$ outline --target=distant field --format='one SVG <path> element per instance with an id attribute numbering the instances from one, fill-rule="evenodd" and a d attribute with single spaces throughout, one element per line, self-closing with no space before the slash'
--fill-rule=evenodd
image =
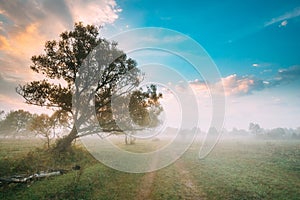
<path id="1" fill-rule="evenodd" d="M 71 172 L 64 175 L 43 180 L 27 185 L 11 185 L 0 189 L 0 199 L 123 199 L 215 199 L 300 199 L 300 141 L 243 140 L 239 139 L 232 140 L 222 140 L 208 157 L 203 160 L 198 160 L 199 144 L 194 144 L 181 158 L 171 165 L 158 171 L 140 174 L 132 174 L 116 171 L 92 160 L 86 165 L 86 159 L 81 172 Z M 14 159 L 21 157 L 38 146 L 43 145 L 37 140 L 0 140 L 0 168 L 8 170 L 6 164 L 12 163 Z M 147 150 L 154 150 L 166 141 L 136 141 L 136 145 L 125 146 L 120 141 L 117 145 L 130 151 L 137 152 L 143 152 Z M 77 160 L 75 164 L 81 164 Z"/>
<path id="2" fill-rule="evenodd" d="M 32 139 L 0 139 L 0 158 L 2 159 L 7 156 L 10 157 L 16 155 L 20 155 L 25 152 L 27 152 L 36 148 L 37 147 L 41 147 L 42 145 L 42 140 L 38 139 L 34 139 L 30 138 Z"/>

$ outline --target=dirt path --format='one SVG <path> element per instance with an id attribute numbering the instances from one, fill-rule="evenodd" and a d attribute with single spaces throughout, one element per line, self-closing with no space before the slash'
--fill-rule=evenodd
<path id="1" fill-rule="evenodd" d="M 180 196 L 183 196 L 185 200 L 202 200 L 206 199 L 206 195 L 202 190 L 197 184 L 190 172 L 189 172 L 185 166 L 184 162 L 180 159 L 178 159 L 174 164 L 173 162 L 174 168 L 171 170 L 175 170 L 179 175 L 180 179 L 176 181 L 179 181 L 181 186 L 178 192 L 180 192 Z M 152 200 L 152 194 L 151 196 L 154 186 L 155 178 L 157 175 L 156 171 L 148 173 L 146 173 L 141 179 L 141 183 L 136 196 L 135 200 Z M 152 161 L 151 168 L 155 169 L 158 160 L 156 159 Z"/>
<path id="2" fill-rule="evenodd" d="M 136 200 L 151 200 L 151 194 L 153 187 L 153 183 L 156 175 L 156 171 L 151 172 L 147 173 L 146 173 L 142 178 L 140 187 L 139 187 L 137 195 L 135 199 Z M 155 169 L 157 164 L 158 160 L 156 157 L 151 164 L 151 169 Z"/>
<path id="3" fill-rule="evenodd" d="M 206 195 L 202 190 L 197 184 L 193 177 L 190 173 L 186 168 L 184 162 L 180 159 L 178 159 L 175 163 L 176 170 L 180 175 L 181 179 L 180 179 L 182 186 L 182 192 L 184 195 L 184 199 L 189 200 L 200 200 L 207 199 L 206 196 Z"/>

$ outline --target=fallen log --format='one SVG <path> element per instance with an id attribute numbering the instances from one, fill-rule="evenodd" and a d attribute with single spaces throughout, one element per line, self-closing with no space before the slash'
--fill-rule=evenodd
<path id="1" fill-rule="evenodd" d="M 66 173 L 71 170 L 69 170 L 59 169 L 61 170 L 56 170 L 42 171 L 28 176 L 22 175 L 16 175 L 9 177 L 0 177 L 0 185 L 14 183 L 27 183 L 31 181 L 39 179 L 48 177 L 61 175 Z M 80 168 L 80 166 L 77 165 L 71 169 L 75 170 L 79 170 Z"/>

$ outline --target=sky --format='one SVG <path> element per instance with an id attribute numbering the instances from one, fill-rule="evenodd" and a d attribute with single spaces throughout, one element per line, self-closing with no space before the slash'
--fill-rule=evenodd
<path id="1" fill-rule="evenodd" d="M 212 104 L 209 88 L 218 88 L 221 83 L 224 87 L 224 94 L 226 98 L 224 127 L 230 129 L 234 127 L 247 129 L 250 122 L 258 123 L 261 127 L 268 128 L 282 127 L 295 128 L 300 126 L 300 28 L 300 2 L 296 0 L 278 1 L 255 1 L 251 0 L 239 1 L 235 0 L 223 1 L 196 1 L 192 0 L 178 1 L 166 0 L 162 1 L 132 0 L 30 0 L 0 0 L 0 110 L 24 109 L 36 112 L 46 112 L 44 109 L 26 105 L 21 97 L 16 94 L 15 87 L 29 81 L 41 78 L 29 69 L 31 56 L 42 53 L 45 40 L 57 39 L 59 34 L 66 30 L 71 30 L 75 22 L 82 21 L 86 24 L 94 24 L 103 26 L 101 33 L 104 37 L 109 38 L 124 31 L 129 31 L 136 28 L 157 27 L 173 30 L 179 33 L 179 37 L 169 37 L 165 35 L 144 35 L 144 41 L 141 35 L 136 35 L 123 46 L 121 41 L 119 45 L 125 48 L 131 40 L 134 44 L 134 38 L 139 37 L 139 41 L 157 43 L 167 48 L 170 43 L 180 48 L 182 52 L 188 51 L 196 57 L 200 57 L 180 39 L 188 37 L 202 46 L 203 50 L 215 64 L 220 74 L 220 80 L 207 82 L 204 77 L 199 76 L 192 67 L 183 61 L 171 55 L 164 56 L 164 52 L 134 52 L 129 54 L 141 65 L 152 62 L 164 64 L 177 71 L 184 76 L 193 90 L 199 107 L 199 117 L 201 128 L 208 129 L 212 115 Z M 180 110 L 174 96 L 170 92 L 165 94 L 164 104 L 171 123 L 176 124 L 179 119 L 171 118 Z M 165 82 L 165 90 L 170 84 L 181 86 L 178 82 Z M 168 73 L 159 73 L 163 77 L 168 77 Z"/>

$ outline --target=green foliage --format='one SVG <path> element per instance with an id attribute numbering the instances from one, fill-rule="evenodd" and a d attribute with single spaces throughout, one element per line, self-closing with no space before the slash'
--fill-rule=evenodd
<path id="1" fill-rule="evenodd" d="M 134 122 L 137 124 L 141 126 L 148 127 L 156 127 L 160 122 L 158 118 L 159 114 L 162 112 L 162 108 L 159 103 L 159 99 L 163 97 L 161 93 L 157 93 L 157 89 L 155 85 L 150 85 L 145 92 L 141 90 L 134 91 L 131 96 L 129 104 L 129 109 L 130 115 Z"/>
<path id="2" fill-rule="evenodd" d="M 1 133 L 6 134 L 17 136 L 17 135 L 22 136 L 20 135 L 26 136 L 25 133 L 28 133 L 29 128 L 28 126 L 31 121 L 32 121 L 33 115 L 29 112 L 21 109 L 16 111 L 11 111 L 7 114 L 6 114 L 4 119 L 0 122 L 1 127 L 0 130 Z"/>

